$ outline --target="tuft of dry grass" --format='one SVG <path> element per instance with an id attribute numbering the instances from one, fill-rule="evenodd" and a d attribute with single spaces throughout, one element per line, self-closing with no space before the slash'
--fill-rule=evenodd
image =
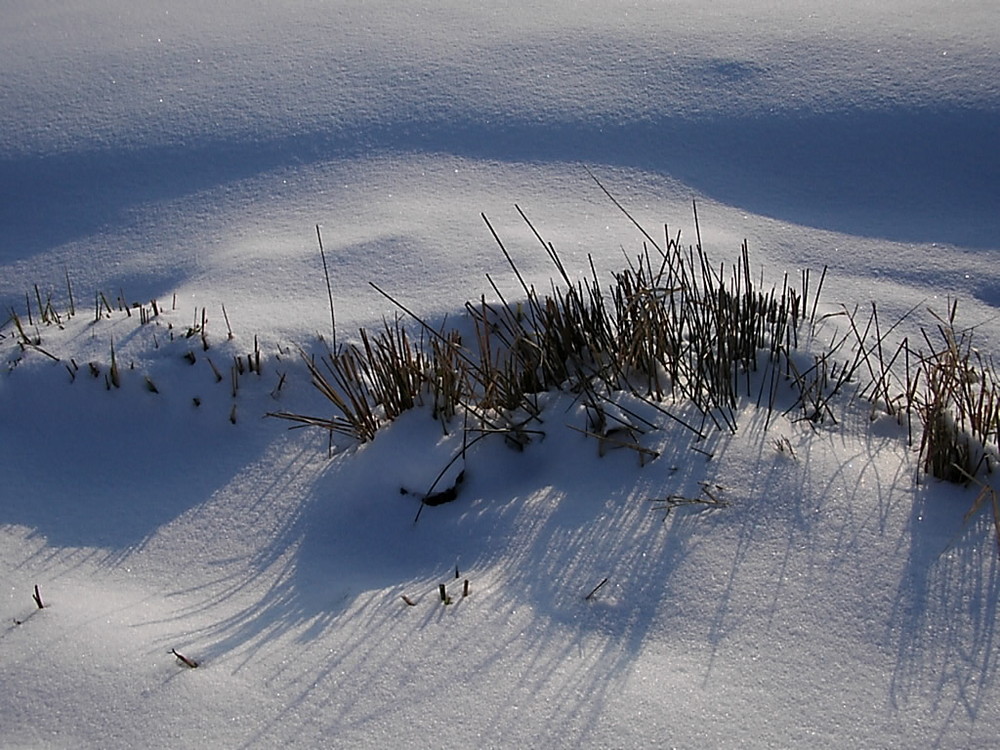
<path id="1" fill-rule="evenodd" d="M 983 473 L 991 473 L 1000 453 L 1000 383 L 992 361 L 984 358 L 972 345 L 972 329 L 958 330 L 956 326 L 957 303 L 951 303 L 946 317 L 937 316 L 936 338 L 924 329 L 921 336 L 927 348 L 915 350 L 916 370 L 911 387 L 910 406 L 917 412 L 923 427 L 920 448 L 921 461 L 924 471 L 937 478 L 964 484 L 974 480 Z"/>
<path id="2" fill-rule="evenodd" d="M 738 399 L 752 393 L 758 368 L 779 369 L 798 342 L 798 329 L 806 313 L 807 297 L 785 279 L 780 287 L 767 288 L 752 276 L 746 243 L 733 267 L 716 266 L 699 245 L 685 247 L 667 233 L 662 247 L 650 238 L 636 258 L 627 258 L 627 267 L 603 282 L 590 259 L 590 274 L 573 281 L 557 253 L 518 207 L 521 216 L 537 238 L 561 281 L 543 295 L 526 282 L 516 262 L 486 216 L 482 217 L 524 293 L 520 300 L 507 300 L 491 277 L 486 277 L 494 295 L 464 304 L 472 332 L 465 339 L 458 330 L 439 330 L 410 311 L 404 303 L 372 283 L 373 287 L 416 325 L 420 335 L 415 339 L 399 315 L 376 331 L 360 330 L 358 341 L 316 358 L 302 353 L 314 385 L 333 407 L 332 418 L 276 411 L 273 416 L 367 441 L 373 439 L 378 427 L 417 405 L 431 402 L 436 417 L 446 424 L 460 411 L 474 418 L 478 432 L 501 432 L 522 446 L 529 438 L 528 423 L 539 418 L 538 394 L 555 390 L 580 394 L 597 420 L 604 419 L 604 404 L 621 392 L 632 395 L 690 431 L 694 440 L 704 439 L 711 428 L 736 432 Z M 588 429 L 604 450 L 620 443 L 635 448 L 643 460 L 656 456 L 633 440 L 637 424 Z M 693 403 L 701 415 L 701 425 L 681 417 L 672 406 Z M 773 373 L 765 405 L 773 410 L 779 377 Z"/>
<path id="3" fill-rule="evenodd" d="M 485 276 L 492 292 L 464 305 L 472 334 L 434 328 L 390 293 L 370 285 L 416 325 L 416 339 L 399 315 L 375 331 L 359 330 L 359 340 L 317 360 L 302 353 L 313 383 L 334 408 L 334 416 L 320 417 L 280 412 L 271 415 L 364 441 L 373 439 L 380 426 L 419 404 L 432 403 L 434 415 L 445 425 L 462 412 L 467 433 L 503 434 L 510 444 L 523 448 L 537 431 L 529 426 L 540 419 L 539 394 L 553 391 L 572 393 L 585 404 L 590 423 L 581 432 L 597 440 L 600 455 L 613 448 L 633 449 L 643 463 L 656 457 L 638 438 L 655 424 L 621 414 L 618 395 L 628 394 L 691 432 L 693 449 L 712 429 L 736 432 L 740 399 L 750 398 L 767 411 L 766 426 L 789 385 L 793 399 L 783 413 L 799 412 L 798 420 L 836 423 L 838 396 L 864 400 L 907 424 L 911 442 L 918 422 L 922 470 L 946 481 L 968 483 L 991 471 L 1000 453 L 1000 387 L 994 366 L 971 346 L 972 332 L 957 330 L 955 304 L 933 332 L 923 331 L 921 346 L 891 337 L 913 310 L 886 326 L 875 303 L 866 309 L 846 309 L 816 319 L 826 268 L 815 285 L 806 270 L 794 285 L 788 275 L 770 288 L 752 274 L 747 243 L 732 266 L 714 264 L 702 247 L 695 205 L 696 245 L 683 245 L 679 234 L 659 242 L 640 227 L 646 240 L 639 254 L 626 258 L 626 267 L 602 280 L 589 257 L 589 273 L 573 279 L 552 244 L 546 241 L 520 208 L 516 208 L 556 271 L 545 294 L 526 281 L 513 257 L 485 214 L 482 218 L 521 289 L 519 299 L 507 300 L 491 276 Z M 834 317 L 847 325 L 808 365 L 798 347 L 803 323 L 814 329 Z M 693 405 L 701 420 L 682 417 L 676 405 Z M 787 439 L 775 448 L 795 456 Z M 683 499 L 667 498 L 667 510 Z M 981 492 L 976 508 L 987 504 Z"/>
<path id="4" fill-rule="evenodd" d="M 375 329 L 360 329 L 354 342 L 338 344 L 331 279 L 318 226 L 317 233 L 329 301 L 332 344 L 319 356 L 299 350 L 312 384 L 331 407 L 326 416 L 273 411 L 270 416 L 329 431 L 332 449 L 334 435 L 365 443 L 373 439 L 380 428 L 414 407 L 428 405 L 445 430 L 460 416 L 468 445 L 489 435 L 502 435 L 509 445 L 521 450 L 543 432 L 540 394 L 556 391 L 572 394 L 586 409 L 587 425 L 576 429 L 596 441 L 599 456 L 619 447 L 634 451 L 642 464 L 658 455 L 642 445 L 642 437 L 666 419 L 689 431 L 693 451 L 714 430 L 736 433 L 741 405 L 750 399 L 766 411 L 765 427 L 776 411 L 810 424 L 837 423 L 836 405 L 857 398 L 906 424 L 911 444 L 918 445 L 921 471 L 941 480 L 981 486 L 971 512 L 992 507 L 1000 544 L 1000 503 L 989 477 L 1000 458 L 1000 382 L 993 361 L 973 347 L 974 328 L 959 328 L 956 301 L 928 328 L 901 340 L 895 333 L 916 307 L 888 325 L 875 303 L 816 317 L 827 268 L 815 284 L 809 271 L 769 286 L 753 271 L 746 241 L 733 264 L 715 264 L 702 247 L 697 205 L 693 204 L 696 243 L 684 244 L 664 226 L 662 239 L 654 239 L 592 174 L 596 183 L 643 234 L 643 246 L 616 271 L 600 275 L 589 255 L 586 273 L 574 275 L 520 207 L 515 207 L 555 272 L 542 292 L 526 280 L 512 253 L 484 214 L 483 221 L 520 288 L 516 299 L 508 299 L 487 273 L 488 290 L 464 305 L 464 329 L 435 327 L 412 312 L 397 296 L 371 284 L 398 312 Z M 10 337 L 20 349 L 10 368 L 30 351 L 61 361 L 41 346 L 45 327 L 63 327 L 76 313 L 74 290 L 66 273 L 66 309 L 58 308 L 54 295 L 35 285 L 0 328 L 0 337 Z M 122 291 L 114 299 L 98 291 L 94 298 L 94 325 L 118 312 L 159 327 L 160 304 L 128 303 Z M 197 307 L 190 325 L 180 328 L 186 362 L 197 363 L 196 342 L 209 351 L 207 310 Z M 247 373 L 262 375 L 262 351 L 255 335 L 253 351 L 233 357 L 229 379 L 234 400 Z M 122 386 L 118 358 L 112 339 L 109 367 L 88 363 L 89 371 L 111 390 Z M 841 328 L 820 352 L 800 352 L 799 340 L 831 322 Z M 775 450 L 795 456 L 788 439 L 774 441 Z M 206 353 L 204 357 L 219 384 L 225 376 Z M 277 399 L 289 373 L 281 372 L 271 395 Z M 229 340 L 234 337 L 226 307 L 221 308 Z M 622 405 L 627 401 L 641 404 L 644 417 Z M 72 360 L 66 366 L 72 382 L 79 367 Z M 146 390 L 158 393 L 159 387 L 146 375 Z M 229 419 L 236 422 L 235 403 Z"/>

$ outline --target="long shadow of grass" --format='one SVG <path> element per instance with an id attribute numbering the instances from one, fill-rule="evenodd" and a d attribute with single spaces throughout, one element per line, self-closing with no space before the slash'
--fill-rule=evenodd
<path id="1" fill-rule="evenodd" d="M 198 632 L 203 660 L 238 671 L 285 638 L 292 644 L 289 656 L 276 666 L 272 679 L 298 697 L 286 711 L 310 709 L 338 683 L 336 704 L 324 707 L 327 722 L 356 726 L 398 710 L 391 700 L 373 707 L 369 678 L 420 673 L 424 681 L 409 705 L 429 708 L 462 685 L 483 689 L 482 677 L 514 666 L 527 669 L 522 698 L 526 705 L 545 705 L 569 722 L 581 740 L 640 652 L 658 612 L 668 600 L 671 573 L 695 542 L 695 528 L 682 519 L 672 528 L 647 499 L 675 490 L 696 495 L 704 460 L 681 448 L 642 470 L 629 450 L 598 459 L 596 443 L 562 427 L 559 413 L 552 415 L 552 435 L 519 453 L 504 446 L 501 436 L 470 451 L 466 481 L 456 502 L 426 509 L 415 525 L 416 498 L 399 493 L 402 486 L 425 488 L 461 441 L 456 435 L 446 438 L 424 409 L 403 417 L 353 455 L 337 459 L 318 474 L 316 461 L 301 464 L 313 488 L 287 517 L 274 544 L 255 559 L 252 568 L 267 574 L 267 589 L 236 611 L 217 597 L 220 590 L 262 587 L 252 573 L 211 586 L 203 592 L 178 591 L 205 614 L 221 603 L 231 614 Z M 458 655 L 441 674 L 427 674 L 428 655 L 441 647 L 443 638 Z M 476 726 L 499 728 L 505 719 L 500 714 L 478 716 Z M 453 576 L 456 568 L 471 582 L 472 595 L 466 600 Z M 448 583 L 454 600 L 451 606 L 439 602 L 437 584 Z M 476 639 L 475 628 L 488 625 L 499 640 Z M 379 647 L 389 641 L 407 644 L 405 650 Z M 604 577 L 609 581 L 593 597 L 585 598 Z M 318 649 L 327 654 L 318 664 L 309 657 Z M 583 660 L 567 658 L 584 650 L 589 655 Z M 416 604 L 408 607 L 399 595 L 407 594 Z"/>
<path id="2" fill-rule="evenodd" d="M 674 433 L 663 436 L 664 455 L 641 470 L 630 451 L 597 458 L 594 442 L 577 434 L 532 443 L 523 453 L 507 449 L 499 437 L 470 451 L 466 481 L 456 502 L 427 509 L 415 525 L 416 499 L 399 488 L 423 490 L 462 443 L 457 434 L 447 436 L 425 410 L 405 415 L 361 450 L 327 463 L 315 442 L 299 445 L 260 476 L 244 476 L 226 491 L 233 505 L 222 515 L 258 517 L 277 504 L 272 538 L 237 575 L 206 583 L 204 589 L 178 591 L 188 603 L 177 622 L 194 614 L 226 613 L 193 634 L 204 662 L 240 672 L 253 660 L 270 664 L 268 681 L 289 699 L 253 741 L 266 741 L 288 716 L 308 712 L 323 717 L 321 724 L 360 736 L 392 716 L 434 732 L 441 704 L 469 707 L 465 693 L 476 692 L 484 706 L 465 722 L 470 731 L 510 732 L 512 707 L 532 707 L 523 731 L 552 732 L 553 743 L 569 745 L 593 735 L 603 711 L 616 704 L 650 639 L 705 647 L 701 690 L 720 680 L 745 627 L 791 645 L 804 636 L 823 639 L 828 628 L 850 627 L 898 647 L 895 672 L 885 691 L 902 710 L 913 693 L 933 690 L 933 714 L 924 723 L 946 740 L 975 718 L 994 683 L 993 640 L 998 573 L 986 529 L 978 529 L 976 545 L 956 537 L 950 556 L 938 558 L 943 527 L 957 528 L 954 514 L 917 497 L 914 512 L 928 525 L 900 532 L 899 505 L 912 500 L 910 463 L 881 458 L 886 449 L 897 459 L 906 452 L 903 434 L 865 435 L 852 426 L 813 432 L 802 425 L 797 457 L 779 454 L 757 411 L 745 419 L 760 470 L 749 476 L 730 476 L 722 441 L 717 464 L 687 450 Z M 695 496 L 703 479 L 726 484 L 734 505 L 715 515 L 676 514 L 666 522 L 648 499 L 674 492 Z M 896 603 L 854 598 L 864 581 L 876 592 L 898 579 Z M 491 674 L 502 687 L 511 669 L 522 673 L 515 695 L 492 695 Z M 437 599 L 437 584 L 446 583 L 455 600 L 446 606 Z M 455 574 L 471 581 L 472 595 L 462 599 Z M 562 428 L 562 414 L 547 413 L 552 435 Z M 783 537 L 785 555 L 762 560 L 759 550 L 780 550 Z M 899 558 L 909 538 L 910 558 Z"/>
<path id="3" fill-rule="evenodd" d="M 951 745 L 952 728 L 975 722 L 997 686 L 996 619 L 1000 597 L 1000 558 L 997 554 L 995 531 L 987 510 L 965 522 L 961 519 L 971 500 L 970 493 L 932 480 L 917 493 L 909 521 L 909 547 L 906 553 L 906 568 L 894 601 L 891 629 L 899 634 L 897 666 L 892 678 L 891 698 L 895 706 L 905 707 L 931 685 L 935 704 L 943 718 L 937 742 Z"/>

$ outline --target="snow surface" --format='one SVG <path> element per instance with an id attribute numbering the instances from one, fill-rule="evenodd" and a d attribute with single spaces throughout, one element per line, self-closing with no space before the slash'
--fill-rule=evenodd
<path id="1" fill-rule="evenodd" d="M 576 406 L 552 396 L 546 437 L 520 454 L 487 439 L 476 445 L 458 501 L 415 514 L 419 501 L 399 489 L 425 490 L 461 442 L 420 411 L 405 416 L 368 445 L 329 460 L 325 437 L 262 416 L 270 410 L 320 408 L 294 353 L 330 330 L 314 228 L 321 223 L 342 338 L 395 312 L 369 282 L 437 321 L 488 290 L 486 272 L 511 296 L 519 290 L 479 214 L 485 211 L 529 280 L 545 288 L 553 270 L 512 205 L 521 205 L 575 274 L 616 271 L 643 239 L 586 174 L 586 164 L 654 236 L 665 223 L 694 242 L 691 200 L 697 199 L 703 243 L 718 262 L 736 257 L 743 238 L 770 279 L 828 265 L 826 305 L 877 303 L 886 320 L 917 306 L 900 333 L 913 333 L 956 298 L 984 353 L 1000 351 L 1000 86 L 1000 29 L 995 2 L 680 2 L 444 3 L 348 2 L 61 2 L 7 3 L 0 38 L 0 303 L 21 313 L 35 285 L 65 310 L 69 275 L 80 310 L 62 329 L 41 326 L 42 348 L 19 359 L 10 326 L 0 342 L 9 371 L 0 375 L 0 615 L 0 745 L 11 747 L 852 747 L 995 747 L 1000 725 L 994 628 L 1000 572 L 988 517 L 962 522 L 973 495 L 931 482 L 916 484 L 916 458 L 899 426 L 849 407 L 841 424 L 814 431 L 783 418 L 769 426 L 748 402 L 736 436 L 713 435 L 709 462 L 676 426 L 646 436 L 660 457 L 642 468 L 627 450 L 599 457 Z M 265 358 L 263 374 L 244 376 L 236 400 L 207 364 L 252 352 L 256 335 Z M 95 292 L 163 307 L 152 327 L 122 314 L 91 325 Z M 665 513 L 650 498 L 699 493 L 702 482 L 720 486 L 727 508 Z M 108 369 L 113 342 L 123 386 L 109 391 L 84 363 Z M 203 309 L 213 349 L 183 361 Z M 188 670 L 169 651 L 175 649 L 200 663 Z M 440 604 L 438 584 L 447 583 L 454 603 Z M 785 436 L 796 457 L 774 449 Z M 37 583 L 47 608 L 30 601 Z"/>

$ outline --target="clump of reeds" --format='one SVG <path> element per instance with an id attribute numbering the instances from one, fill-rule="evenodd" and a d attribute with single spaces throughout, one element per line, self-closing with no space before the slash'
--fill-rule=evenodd
<path id="1" fill-rule="evenodd" d="M 398 316 L 374 332 L 359 330 L 359 341 L 316 358 L 303 354 L 314 385 L 334 408 L 334 416 L 320 417 L 282 412 L 272 415 L 363 441 L 372 440 L 380 427 L 414 406 L 431 403 L 435 417 L 446 423 L 461 411 L 480 435 L 500 433 L 520 448 L 531 439 L 530 421 L 540 419 L 539 393 L 555 391 L 573 392 L 587 406 L 588 426 L 580 431 L 597 439 L 600 453 L 615 447 L 632 448 L 643 462 L 656 454 L 640 446 L 637 436 L 657 426 L 635 414 L 622 414 L 618 394 L 629 394 L 690 431 L 696 443 L 712 428 L 736 432 L 739 400 L 748 397 L 767 410 L 766 425 L 789 383 L 793 397 L 783 413 L 799 412 L 801 420 L 837 423 L 834 404 L 840 394 L 861 398 L 905 424 L 914 443 L 914 415 L 920 427 L 920 460 L 923 471 L 944 480 L 967 483 L 990 471 L 1000 452 L 1000 384 L 994 366 L 971 346 L 971 331 L 956 330 L 954 304 L 933 333 L 922 332 L 923 346 L 914 347 L 908 338 L 891 344 L 890 336 L 912 311 L 887 327 L 875 305 L 816 317 L 826 269 L 813 290 L 810 271 L 803 271 L 797 286 L 785 275 L 781 284 L 768 287 L 752 273 L 746 242 L 734 265 L 715 265 L 702 248 L 695 206 L 696 244 L 685 246 L 665 230 L 662 245 L 636 223 L 646 240 L 640 253 L 626 260 L 626 267 L 602 281 L 590 258 L 589 273 L 574 281 L 551 243 L 546 242 L 521 209 L 517 209 L 555 269 L 557 279 L 544 294 L 528 283 L 487 217 L 482 217 L 521 288 L 518 299 L 506 299 L 491 276 L 486 277 L 493 294 L 464 304 L 472 334 L 434 328 L 386 291 L 371 285 L 416 324 L 416 337 Z M 848 324 L 822 352 L 811 354 L 811 365 L 797 349 L 803 321 L 814 327 L 833 316 Z M 681 416 L 672 405 L 693 404 L 701 420 Z"/>
<path id="2" fill-rule="evenodd" d="M 539 415 L 538 393 L 564 391 L 582 394 L 592 414 L 603 419 L 604 403 L 618 393 L 628 393 L 648 403 L 702 439 L 708 426 L 735 432 L 737 399 L 752 392 L 759 366 L 778 367 L 797 344 L 799 326 L 806 313 L 806 296 L 785 279 L 780 287 L 767 288 L 752 276 L 746 244 L 733 267 L 713 265 L 700 245 L 687 247 L 666 232 L 663 246 L 649 238 L 642 251 L 607 282 L 601 281 L 591 260 L 589 276 L 573 281 L 551 243 L 546 242 L 521 212 L 563 282 L 542 295 L 525 280 L 513 258 L 484 215 L 484 219 L 524 293 L 519 300 L 507 300 L 489 275 L 487 279 L 497 300 L 489 302 L 485 295 L 464 305 L 473 332 L 465 338 L 456 330 L 439 330 L 412 313 L 403 303 L 373 284 L 376 289 L 416 323 L 420 334 L 415 340 L 399 316 L 375 332 L 359 331 L 360 341 L 316 358 L 303 355 L 315 386 L 335 409 L 332 418 L 280 412 L 272 415 L 302 424 L 316 426 L 363 441 L 372 439 L 381 424 L 426 401 L 432 402 L 435 416 L 446 422 L 461 409 L 480 421 L 475 429 L 517 433 Z M 671 403 L 693 403 L 702 415 L 700 426 L 682 418 L 669 409 Z M 774 408 L 777 377 L 773 377 L 765 406 Z M 606 442 L 609 434 L 603 430 L 593 433 Z"/>
<path id="3" fill-rule="evenodd" d="M 991 473 L 1000 449 L 1000 383 L 992 361 L 984 358 L 972 345 L 972 330 L 957 330 L 955 326 L 957 303 L 952 303 L 946 317 L 937 316 L 936 338 L 925 330 L 921 334 L 927 349 L 916 350 L 917 372 L 913 385 L 911 401 L 923 425 L 920 453 L 923 469 L 934 477 L 960 483 L 972 482 L 982 472 Z"/>
<path id="4" fill-rule="evenodd" d="M 792 370 L 799 386 L 800 402 L 814 420 L 832 416 L 830 401 L 850 383 L 855 383 L 855 395 L 871 402 L 873 414 L 879 410 L 905 424 L 911 445 L 918 442 L 920 472 L 956 484 L 979 486 L 979 492 L 967 516 L 987 505 L 993 512 L 997 541 L 1000 545 L 1000 499 L 989 477 L 1000 458 L 1000 378 L 991 359 L 983 356 L 973 345 L 974 328 L 960 329 L 957 325 L 957 301 L 952 301 L 944 316 L 929 310 L 938 323 L 932 328 L 921 327 L 915 346 L 908 336 L 891 346 L 888 335 L 917 308 L 911 309 L 892 325 L 884 328 L 874 302 L 865 318 L 856 310 L 837 313 L 848 321 L 848 331 L 835 340 L 826 351 L 814 357 L 815 365 L 803 374 Z M 920 438 L 915 438 L 915 420 Z"/>

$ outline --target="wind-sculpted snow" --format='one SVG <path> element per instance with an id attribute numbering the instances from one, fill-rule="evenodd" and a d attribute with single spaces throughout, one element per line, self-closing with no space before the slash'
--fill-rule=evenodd
<path id="1" fill-rule="evenodd" d="M 163 202 L 305 165 L 392 155 L 444 154 L 489 161 L 604 165 L 646 171 L 677 179 L 698 194 L 755 214 L 833 231 L 907 242 L 945 242 L 975 248 L 995 247 L 1000 159 L 995 144 L 1000 122 L 1000 64 L 984 28 L 942 37 L 923 28 L 904 36 L 848 23 L 839 14 L 784 30 L 768 10 L 744 8 L 727 18 L 690 6 L 675 12 L 589 10 L 555 38 L 553 22 L 517 24 L 504 14 L 470 12 L 457 8 L 403 20 L 389 5 L 364 12 L 316 5 L 307 16 L 262 11 L 240 20 L 231 34 L 218 25 L 232 22 L 227 11 L 191 7 L 168 13 L 125 13 L 93 40 L 69 32 L 75 18 L 101 17 L 96 7 L 39 22 L 28 12 L 14 12 L 3 57 L 6 74 L 0 85 L 0 225 L 5 229 L 0 255 L 7 262 L 44 253 L 156 210 Z"/>
<path id="2" fill-rule="evenodd" d="M 0 324 L 0 615 L 0 745 L 15 747 L 994 747 L 1000 726 L 995 645 L 1000 566 L 990 514 L 965 515 L 977 492 L 925 480 L 907 426 L 845 393 L 836 424 L 800 420 L 739 402 L 739 430 L 699 440 L 674 422 L 643 431 L 644 466 L 634 450 L 599 450 L 576 394 L 547 395 L 532 444 L 517 452 L 492 433 L 468 450 L 455 500 L 416 513 L 442 467 L 455 488 L 461 420 L 445 429 L 423 408 L 405 414 L 368 443 L 329 457 L 327 438 L 262 416 L 273 411 L 329 416 L 330 405 L 312 389 L 298 350 L 321 355 L 333 334 L 317 231 L 322 235 L 340 344 L 399 312 L 369 281 L 437 328 L 459 322 L 465 301 L 517 303 L 525 293 L 480 217 L 485 212 L 526 283 L 548 291 L 555 268 L 513 203 L 557 250 L 570 278 L 607 278 L 652 245 L 589 176 L 586 166 L 653 237 L 700 238 L 714 264 L 737 257 L 746 237 L 751 270 L 779 286 L 828 269 L 817 313 L 830 340 L 853 339 L 842 310 L 876 306 L 887 343 L 935 329 L 955 302 L 986 358 L 1000 346 L 995 320 L 1000 301 L 1000 25 L 991 0 L 637 2 L 435 3 L 305 0 L 138 3 L 58 0 L 6 4 L 0 19 Z M 262 373 L 238 370 L 257 346 L 265 353 Z"/>
<path id="3" fill-rule="evenodd" d="M 901 242 L 948 243 L 975 249 L 993 248 L 1000 233 L 1000 212 L 996 211 L 1000 165 L 995 133 L 1000 132 L 1000 110 L 926 108 L 822 113 L 722 114 L 696 119 L 652 117 L 635 120 L 603 116 L 592 119 L 530 122 L 515 118 L 381 121 L 332 131 L 293 134 L 262 141 L 216 141 L 208 134 L 181 144 L 0 159 L 0 169 L 9 179 L 0 190 L 0 220 L 7 228 L 5 257 L 9 260 L 28 257 L 99 232 L 104 225 L 128 222 L 133 215 L 154 205 L 302 166 L 388 156 L 443 155 L 485 161 L 624 168 L 655 173 L 680 181 L 698 194 L 763 216 L 846 234 Z"/>

